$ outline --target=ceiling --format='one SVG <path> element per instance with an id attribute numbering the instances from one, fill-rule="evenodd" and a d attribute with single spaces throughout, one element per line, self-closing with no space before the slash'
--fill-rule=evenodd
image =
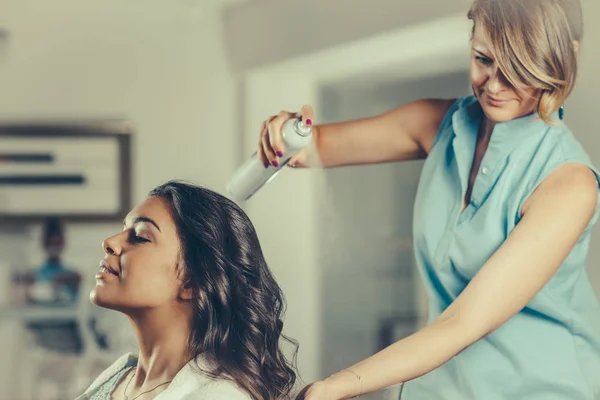
<path id="1" fill-rule="evenodd" d="M 364 38 L 379 35 L 387 31 L 392 31 L 458 13 L 466 14 L 470 0 L 304 0 L 300 2 L 292 0 L 213 0 L 231 4 L 224 8 L 225 29 L 226 41 L 232 64 L 236 69 L 243 70 L 251 69 L 258 66 L 332 47 Z"/>
<path id="2" fill-rule="evenodd" d="M 207 4 L 213 8 L 218 8 L 225 9 L 237 6 L 242 4 L 249 3 L 257 0 L 182 0 L 182 2 L 190 5 L 202 7 L 208 5 Z"/>

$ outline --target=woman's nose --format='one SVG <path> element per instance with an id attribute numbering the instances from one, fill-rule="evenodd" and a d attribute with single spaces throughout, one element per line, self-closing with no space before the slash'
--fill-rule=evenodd
<path id="1" fill-rule="evenodd" d="M 495 94 L 499 93 L 508 87 L 508 83 L 506 79 L 500 70 L 496 65 L 490 73 L 487 84 L 487 89 L 491 94 Z"/>
<path id="2" fill-rule="evenodd" d="M 117 239 L 118 235 L 106 239 L 102 242 L 102 246 L 105 253 L 111 255 L 118 255 L 121 253 L 122 249 Z"/>

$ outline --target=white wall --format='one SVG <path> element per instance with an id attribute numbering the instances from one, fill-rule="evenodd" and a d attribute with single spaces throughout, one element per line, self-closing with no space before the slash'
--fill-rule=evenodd
<path id="1" fill-rule="evenodd" d="M 223 50 L 221 26 L 218 11 L 210 6 L 214 2 L 136 1 L 107 0 L 99 2 L 84 2 L 73 0 L 54 0 L 50 2 L 23 0 L 0 0 L 0 26 L 10 30 L 9 52 L 0 65 L 0 120 L 42 118 L 74 118 L 78 119 L 123 116 L 133 121 L 137 127 L 133 145 L 133 195 L 135 203 L 142 200 L 151 188 L 168 179 L 177 178 L 191 179 L 222 193 L 239 157 L 235 108 L 236 85 Z M 83 224 L 69 226 L 66 260 L 92 280 L 102 253 L 100 242 L 107 236 L 121 229 L 121 223 Z M 30 232 L 25 230 L 22 237 L 32 239 L 20 249 L 4 234 L 0 234 L 0 257 L 10 263 L 29 264 L 41 261 L 36 228 Z M 8 360 L 3 355 L 0 359 L 0 372 Z M 6 339 L 0 331 L 0 343 Z M 202 9 L 193 4 L 202 3 Z"/>
<path id="2" fill-rule="evenodd" d="M 580 73 L 576 88 L 565 105 L 565 122 L 573 131 L 575 135 L 583 144 L 595 165 L 600 168 L 600 134 L 598 130 L 598 110 L 599 106 L 598 95 L 600 91 L 600 76 L 598 67 L 600 63 L 600 47 L 597 42 L 600 37 L 600 0 L 582 0 L 584 16 L 584 38 L 582 44 L 580 58 Z M 597 294 L 600 298 L 600 226 L 597 225 L 593 232 L 588 261 L 588 269 L 592 283 Z"/>
<path id="3" fill-rule="evenodd" d="M 426 321 L 427 303 L 423 285 L 414 264 L 412 241 L 412 219 L 414 199 L 423 161 L 330 169 L 324 172 L 327 185 L 327 208 L 320 210 L 320 250 L 323 273 L 322 298 L 323 351 L 321 357 L 322 374 L 328 375 L 357 362 L 380 350 L 378 337 L 383 319 L 402 317 L 407 319 L 405 323 L 397 322 L 394 339 L 412 333 Z M 380 78 L 363 82 L 348 81 L 323 87 L 320 105 L 321 124 L 373 116 L 420 98 L 436 97 L 449 98 L 465 96 L 470 93 L 467 70 L 448 74 L 444 73 L 422 79 Z"/>

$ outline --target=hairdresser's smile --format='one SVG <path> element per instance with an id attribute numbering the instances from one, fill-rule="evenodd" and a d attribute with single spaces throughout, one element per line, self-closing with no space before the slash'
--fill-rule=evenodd
<path id="1" fill-rule="evenodd" d="M 505 100 L 496 98 L 484 92 L 483 93 L 483 94 L 490 105 L 494 107 L 502 107 L 511 101 L 512 100 Z"/>

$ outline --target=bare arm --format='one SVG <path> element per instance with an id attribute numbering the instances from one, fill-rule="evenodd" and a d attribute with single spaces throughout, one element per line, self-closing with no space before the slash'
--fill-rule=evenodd
<path id="1" fill-rule="evenodd" d="M 392 345 L 369 358 L 348 369 L 363 377 L 363 392 L 376 391 L 395 384 L 408 381 L 425 374 L 442 365 L 470 345 L 492 332 L 525 307 L 552 277 L 572 249 L 594 214 L 598 196 L 598 186 L 595 176 L 587 167 L 577 164 L 571 164 L 561 167 L 547 178 L 528 199 L 523 208 L 523 218 L 505 242 L 487 262 L 456 300 L 436 321 L 412 335 Z M 336 374 L 319 384 L 315 390 L 330 394 L 330 398 L 346 399 L 359 394 L 360 388 L 357 377 L 348 372 Z M 305 398 L 312 399 L 309 389 Z"/>
<path id="2" fill-rule="evenodd" d="M 367 164 L 420 159 L 425 158 L 430 150 L 442 121 L 444 117 L 454 100 L 440 100 L 428 99 L 413 102 L 372 118 L 362 119 L 346 122 L 317 126 L 316 141 L 317 149 L 321 163 L 327 167 L 360 164 Z"/>
<path id="3" fill-rule="evenodd" d="M 348 165 L 381 163 L 395 161 L 421 159 L 426 157 L 431 148 L 443 118 L 455 100 L 425 99 L 410 103 L 374 117 L 330 124 L 313 126 L 313 130 L 316 153 L 304 150 L 291 158 L 289 164 L 297 167 L 313 166 L 332 167 Z M 281 128 L 288 119 L 301 116 L 305 120 L 314 120 L 312 108 L 305 106 L 301 113 L 295 114 L 283 111 L 265 121 L 262 126 L 258 153 L 264 163 L 270 162 L 275 165 L 279 162 L 278 155 L 284 152 L 281 136 Z"/>

